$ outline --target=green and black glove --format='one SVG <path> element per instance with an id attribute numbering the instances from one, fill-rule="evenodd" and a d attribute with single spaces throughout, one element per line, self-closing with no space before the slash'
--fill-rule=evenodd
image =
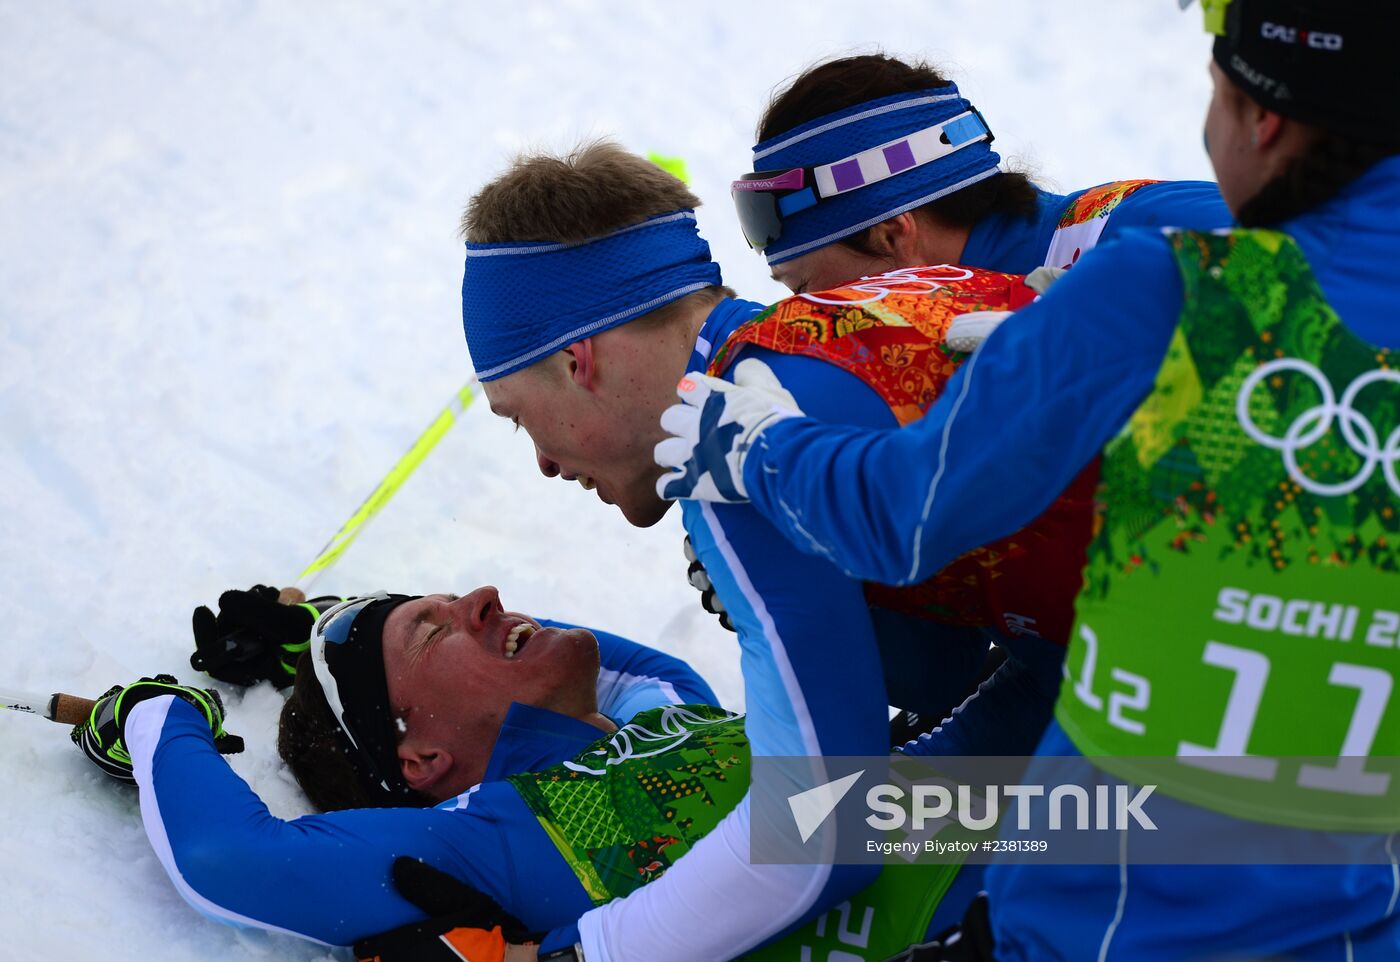
<path id="1" fill-rule="evenodd" d="M 301 653 L 307 650 L 312 627 L 321 613 L 341 599 L 333 597 L 318 598 L 298 605 L 285 605 L 278 602 L 278 588 L 255 584 L 250 590 L 228 590 L 220 595 L 217 616 L 205 605 L 193 611 L 192 626 L 197 650 L 190 657 L 191 666 L 219 680 L 242 686 L 249 686 L 266 679 L 280 689 L 290 686 L 295 678 L 296 663 Z"/>
<path id="2" fill-rule="evenodd" d="M 224 709 L 219 695 L 216 691 L 180 685 L 172 675 L 161 674 L 154 677 L 144 677 L 134 684 L 113 686 L 96 701 L 88 719 L 72 729 L 71 738 L 83 753 L 109 776 L 122 781 L 134 782 L 131 758 L 124 741 L 124 726 L 134 706 L 147 699 L 164 695 L 174 695 L 194 705 L 203 715 L 214 735 L 216 746 L 221 753 L 232 754 L 244 751 L 243 739 L 224 730 Z"/>

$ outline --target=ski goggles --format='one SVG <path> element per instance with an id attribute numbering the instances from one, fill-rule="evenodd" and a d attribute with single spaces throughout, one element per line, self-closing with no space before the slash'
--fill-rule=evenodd
<path id="1" fill-rule="evenodd" d="M 313 625 L 309 648 L 314 674 L 339 729 L 352 750 L 346 753 L 368 791 L 385 805 L 418 804 L 417 794 L 406 783 L 399 768 L 395 727 L 389 700 L 383 657 L 383 625 L 390 612 L 400 604 L 418 597 L 380 592 L 344 600 L 325 611 Z"/>
<path id="2" fill-rule="evenodd" d="M 938 160 L 974 143 L 994 141 L 994 136 L 980 112 L 973 108 L 943 122 L 886 143 L 862 151 L 829 164 L 772 171 L 763 171 L 745 175 L 731 184 L 731 193 L 744 235 L 751 248 L 761 251 L 781 237 L 784 219 L 828 199 L 852 192 Z"/>

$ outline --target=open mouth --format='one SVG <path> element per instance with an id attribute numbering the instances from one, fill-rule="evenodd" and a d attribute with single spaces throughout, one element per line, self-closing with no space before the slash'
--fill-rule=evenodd
<path id="1" fill-rule="evenodd" d="M 597 481 L 590 476 L 580 474 L 574 479 L 586 490 L 594 490 L 597 485 Z"/>
<path id="2" fill-rule="evenodd" d="M 503 648 L 504 658 L 513 659 L 524 647 L 537 630 L 534 625 L 527 622 L 521 622 L 510 629 L 506 636 Z"/>

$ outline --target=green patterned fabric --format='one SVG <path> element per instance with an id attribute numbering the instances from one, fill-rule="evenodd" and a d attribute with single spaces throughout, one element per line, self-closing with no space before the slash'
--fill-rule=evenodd
<path id="1" fill-rule="evenodd" d="M 596 905 L 629 894 L 660 875 L 737 805 L 749 788 L 750 755 L 741 717 L 709 705 L 667 706 L 638 714 L 627 726 L 591 745 L 575 758 L 539 772 L 507 777 L 568 862 Z"/>
<path id="2" fill-rule="evenodd" d="M 508 777 L 597 906 L 630 893 L 660 876 L 738 804 L 750 787 L 750 754 L 741 716 L 706 705 L 668 706 L 641 713 L 619 731 L 598 740 L 572 759 L 542 771 Z M 743 957 L 750 962 L 794 962 L 806 958 L 877 962 L 922 939 L 939 901 L 958 871 L 958 865 L 891 865 L 863 892 L 777 941 Z"/>
<path id="3" fill-rule="evenodd" d="M 1219 234 L 1176 232 L 1171 240 L 1184 283 L 1184 306 L 1151 393 L 1104 451 L 1099 507 L 1056 716 L 1077 747 L 1107 771 L 1216 811 L 1267 822 L 1323 829 L 1393 831 L 1400 826 L 1400 696 L 1392 694 L 1400 664 L 1400 591 L 1396 553 L 1400 503 L 1400 376 L 1388 351 L 1355 338 L 1330 308 L 1296 242 L 1277 231 L 1241 230 Z M 1177 764 L 1137 764 L 1132 756 L 1173 756 Z"/>

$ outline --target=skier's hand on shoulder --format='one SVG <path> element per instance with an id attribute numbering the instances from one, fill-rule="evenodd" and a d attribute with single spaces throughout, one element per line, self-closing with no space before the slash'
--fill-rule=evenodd
<path id="1" fill-rule="evenodd" d="M 975 351 L 1014 311 L 973 311 L 956 317 L 949 326 L 944 336 L 944 344 L 950 350 L 969 353 Z M 1024 283 L 1039 295 L 1044 295 L 1057 280 L 1068 271 L 1064 268 L 1044 266 L 1036 268 L 1026 276 Z"/>
<path id="2" fill-rule="evenodd" d="M 1048 266 L 1042 266 L 1034 269 L 1026 276 L 1025 284 L 1032 289 L 1039 295 L 1043 295 L 1061 278 L 1068 272 L 1068 268 L 1063 268 Z"/>
<path id="3" fill-rule="evenodd" d="M 656 486 L 659 497 L 670 500 L 680 499 L 735 503 L 749 500 L 742 475 L 744 457 L 761 431 L 776 420 L 803 415 L 794 397 L 782 385 L 770 367 L 760 359 L 744 359 L 734 367 L 734 383 L 696 372 L 689 373 L 678 383 L 677 394 L 682 402 L 664 410 L 660 425 L 670 436 L 654 446 L 654 461 L 669 470 L 658 479 Z"/>
<path id="4" fill-rule="evenodd" d="M 425 921 L 413 923 L 357 942 L 354 947 L 356 959 L 362 962 L 460 962 L 461 958 L 478 962 L 529 962 L 537 958 L 538 933 L 532 933 L 493 899 L 469 885 L 415 858 L 401 857 L 393 862 L 393 883 L 400 894 L 429 916 Z"/>
<path id="5" fill-rule="evenodd" d="M 312 627 L 319 613 L 341 599 L 320 598 L 294 605 L 280 604 L 278 588 L 257 584 L 247 590 L 227 590 L 219 596 L 217 615 L 206 606 L 200 606 L 193 611 L 192 625 L 196 649 L 190 660 L 192 667 L 222 681 L 247 687 L 267 679 L 281 690 L 294 682 L 297 659 L 307 649 Z"/>
<path id="6" fill-rule="evenodd" d="M 216 748 L 225 755 L 241 752 L 244 746 L 242 739 L 224 729 L 224 707 L 217 691 L 180 685 L 172 675 L 161 674 L 153 677 L 144 677 L 132 684 L 113 686 L 96 701 L 88 719 L 72 728 L 71 739 L 90 760 L 111 777 L 126 782 L 134 782 L 132 760 L 125 742 L 125 726 L 133 708 L 146 700 L 164 695 L 172 695 L 191 704 L 202 714 L 214 737 Z"/>

